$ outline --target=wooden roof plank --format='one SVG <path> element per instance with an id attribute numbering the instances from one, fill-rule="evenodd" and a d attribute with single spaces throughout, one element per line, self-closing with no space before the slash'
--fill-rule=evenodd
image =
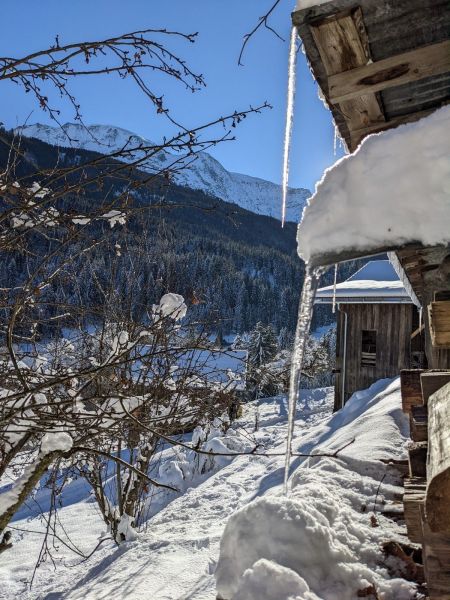
<path id="1" fill-rule="evenodd" d="M 310 23 L 309 28 L 328 76 L 337 75 L 368 64 L 371 60 L 368 40 L 364 25 L 361 9 L 358 8 L 333 15 L 333 18 L 327 18 Z M 354 99 L 340 103 L 338 109 L 347 121 L 352 129 L 360 130 L 368 126 L 372 123 L 384 123 L 385 119 L 380 100 L 375 94 L 369 93 Z"/>
<path id="2" fill-rule="evenodd" d="M 292 19 L 302 39 L 305 51 L 311 70 L 319 85 L 346 146 L 353 151 L 364 137 L 370 133 L 390 128 L 413 119 L 410 115 L 438 108 L 450 100 L 450 72 L 439 75 L 434 75 L 385 89 L 374 94 L 365 94 L 363 98 L 371 98 L 369 107 L 373 107 L 373 111 L 360 104 L 361 98 L 346 100 L 334 105 L 330 100 L 329 77 L 335 77 L 339 74 L 326 69 L 312 32 L 312 27 L 344 17 L 352 16 L 365 53 L 376 62 L 429 45 L 437 44 L 449 39 L 450 25 L 450 5 L 448 0 L 356 0 L 331 0 L 325 3 L 297 10 L 292 15 Z M 361 15 L 362 34 L 359 29 L 359 19 Z M 362 67 L 367 63 L 363 63 L 357 67 Z M 383 114 L 378 113 L 378 106 Z M 385 121 L 388 125 L 382 126 Z"/>
<path id="3" fill-rule="evenodd" d="M 363 94 L 374 93 L 393 87 L 419 80 L 430 76 L 441 75 L 450 71 L 450 39 L 442 42 L 418 48 L 408 52 L 389 57 L 385 59 L 348 70 L 344 72 L 336 73 L 329 76 L 329 99 L 334 104 L 338 104 L 343 101 L 357 98 Z"/>

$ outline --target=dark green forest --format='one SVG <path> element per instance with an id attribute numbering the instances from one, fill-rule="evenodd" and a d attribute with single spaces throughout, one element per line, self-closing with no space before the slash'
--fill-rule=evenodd
<path id="1" fill-rule="evenodd" d="M 101 187 L 84 188 L 83 193 L 67 195 L 58 201 L 56 209 L 75 215 L 121 193 L 128 185 L 132 206 L 126 224 L 112 228 L 106 223 L 91 224 L 89 234 L 100 242 L 88 252 L 83 252 L 83 235 L 70 248 L 73 257 L 64 267 L 62 275 L 51 281 L 39 303 L 42 334 L 48 334 L 56 328 L 51 319 L 63 306 L 68 315 L 58 326 L 71 324 L 71 312 L 84 305 L 87 321 L 102 318 L 102 311 L 128 311 L 133 320 L 146 321 L 152 305 L 166 292 L 175 292 L 184 296 L 189 307 L 189 318 L 205 325 L 212 332 L 219 331 L 223 334 L 249 332 L 259 322 L 269 324 L 288 341 L 295 328 L 298 300 L 305 267 L 296 254 L 296 224 L 288 222 L 282 230 L 278 220 L 250 212 L 196 190 L 180 187 L 158 178 L 146 185 L 139 185 L 144 175 L 136 169 L 127 169 L 118 177 L 108 177 Z M 97 153 L 70 148 L 62 150 L 35 139 L 23 138 L 15 167 L 17 177 L 33 181 L 42 170 L 48 170 L 57 164 L 59 168 L 91 161 Z M 0 287 L 11 287 L 24 281 L 56 247 L 61 240 L 36 233 L 31 248 L 22 252 L 16 248 L 2 256 Z M 320 307 L 316 312 L 313 327 L 333 322 L 334 317 L 328 307 Z M 356 269 L 354 263 L 340 267 L 340 280 Z M 1 143 L 0 160 L 4 169 L 8 160 L 7 145 Z M 324 284 L 332 280 L 332 272 L 324 276 Z M 11 135 L 2 130 L 3 139 Z M 136 192 L 130 182 L 136 181 Z M 46 268 L 54 268 L 50 261 Z"/>

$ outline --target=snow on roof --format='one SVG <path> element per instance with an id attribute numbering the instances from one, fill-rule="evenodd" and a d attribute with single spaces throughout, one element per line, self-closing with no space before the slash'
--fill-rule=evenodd
<path id="1" fill-rule="evenodd" d="M 297 0 L 296 9 L 297 10 L 301 10 L 307 8 L 314 7 L 312 6 L 317 6 L 328 3 L 331 0 Z"/>
<path id="2" fill-rule="evenodd" d="M 370 261 L 345 281 L 336 285 L 336 302 L 357 303 L 369 302 L 376 303 L 411 303 L 412 301 L 403 284 L 389 260 L 376 260 Z M 316 303 L 331 303 L 333 300 L 334 290 L 334 286 L 330 285 L 319 289 L 316 295 Z"/>
<path id="3" fill-rule="evenodd" d="M 334 261 L 329 259 L 354 250 L 354 256 L 373 253 L 382 249 L 392 249 L 411 242 L 419 242 L 426 246 L 450 243 L 450 106 L 446 106 L 417 122 L 403 125 L 385 132 L 368 136 L 354 153 L 343 158 L 326 171 L 303 213 L 297 236 L 299 255 L 307 262 L 318 264 L 327 257 L 327 265 Z"/>

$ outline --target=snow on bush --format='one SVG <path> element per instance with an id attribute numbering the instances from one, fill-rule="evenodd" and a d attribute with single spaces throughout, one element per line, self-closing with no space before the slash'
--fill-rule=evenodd
<path id="1" fill-rule="evenodd" d="M 385 132 L 368 136 L 354 153 L 341 159 L 332 167 L 326 171 L 304 211 L 298 230 L 298 250 L 301 257 L 308 262 L 315 257 L 330 253 L 335 255 L 349 249 L 372 251 L 385 247 L 392 248 L 410 242 L 420 242 L 427 246 L 450 242 L 450 135 L 450 107 L 446 106 L 415 123 L 406 124 Z"/>
<path id="2" fill-rule="evenodd" d="M 378 512 L 384 499 L 378 488 L 386 469 L 380 458 L 397 455 L 404 449 L 405 439 L 400 433 L 405 424 L 399 407 L 400 399 L 398 391 L 390 385 L 381 394 L 379 382 L 367 391 L 355 394 L 344 409 L 330 418 L 326 445 L 315 446 L 313 453 L 330 452 L 356 438 L 338 459 L 318 456 L 310 458 L 298 467 L 291 478 L 291 491 L 288 497 L 281 495 L 281 490 L 273 490 L 242 508 L 230 517 L 221 540 L 220 557 L 215 575 L 219 597 L 228 600 L 235 600 L 254 597 L 248 592 L 246 597 L 241 590 L 265 588 L 267 578 L 267 564 L 257 566 L 261 558 L 270 561 L 274 570 L 280 567 L 290 570 L 286 576 L 293 582 L 292 571 L 307 585 L 305 593 L 294 594 L 291 598 L 331 600 L 350 600 L 374 587 L 380 600 L 406 600 L 414 597 L 415 586 L 403 579 L 392 578 L 382 560 L 380 545 L 386 538 L 382 515 L 376 514 L 381 527 L 374 527 L 371 518 L 376 499 Z M 282 588 L 267 599 L 286 598 L 285 592 Z M 388 533 L 395 537 L 394 530 Z"/>
<path id="3" fill-rule="evenodd" d="M 158 474 L 158 481 L 167 485 L 171 485 L 181 492 L 185 491 L 206 474 L 211 474 L 229 464 L 233 460 L 229 453 L 240 452 L 249 452 L 252 448 L 250 441 L 239 434 L 236 430 L 229 426 L 228 418 L 225 414 L 220 418 L 215 418 L 213 422 L 195 428 L 192 435 L 191 447 L 206 453 L 201 453 L 183 448 L 177 448 L 173 459 L 163 461 L 159 467 Z M 224 454 L 228 456 L 220 456 Z"/>
<path id="4" fill-rule="evenodd" d="M 132 526 L 133 522 L 133 518 L 124 512 L 121 517 L 117 529 L 117 541 L 119 541 L 123 538 L 126 541 L 133 541 L 137 539 L 137 534 L 136 530 Z"/>
<path id="5" fill-rule="evenodd" d="M 42 440 L 40 449 L 41 453 L 46 454 L 58 450 L 62 452 L 68 452 L 72 448 L 73 442 L 72 437 L 67 433 L 62 431 L 60 432 L 50 432 L 45 434 Z"/>
<path id="6" fill-rule="evenodd" d="M 154 305 L 155 314 L 159 315 L 161 318 L 170 317 L 176 321 L 181 319 L 187 314 L 187 308 L 183 296 L 173 293 L 167 293 L 161 297 L 159 305 Z"/>
<path id="7" fill-rule="evenodd" d="M 110 210 L 109 212 L 102 215 L 103 218 L 109 222 L 111 228 L 114 228 L 116 224 L 119 224 L 124 225 L 126 222 L 126 218 L 124 213 L 118 210 Z"/>

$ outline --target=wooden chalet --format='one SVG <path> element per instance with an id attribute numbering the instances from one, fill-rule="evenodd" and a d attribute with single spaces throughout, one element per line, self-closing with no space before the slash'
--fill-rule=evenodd
<path id="1" fill-rule="evenodd" d="M 398 376 L 400 369 L 424 366 L 423 337 L 420 325 L 419 311 L 408 293 L 389 260 L 374 260 L 369 262 L 345 281 L 334 286 L 329 286 L 319 289 L 316 296 L 315 304 L 336 304 L 337 310 L 336 362 L 335 377 L 335 393 L 334 410 L 340 409 L 354 392 L 366 388 L 379 379 Z"/>
<path id="2" fill-rule="evenodd" d="M 300 1 L 292 16 L 312 72 L 331 111 L 340 135 L 351 153 L 367 135 L 421 119 L 450 102 L 450 3 L 446 0 L 334 0 L 326 3 L 320 0 L 313 6 L 311 0 Z M 404 509 L 407 532 L 411 541 L 422 546 L 423 568 L 430 600 L 450 600 L 450 243 L 427 247 L 412 240 L 409 244 L 399 247 L 382 247 L 373 252 L 349 250 L 336 256 L 315 257 L 316 264 L 327 264 L 390 250 L 390 259 L 406 288 L 422 307 L 424 343 L 427 367 L 413 370 L 397 368 L 401 375 L 403 408 L 410 417 L 412 445 L 409 451 L 408 476 L 405 480 Z M 393 329 L 387 343 L 394 346 L 399 335 Z M 450 242 L 450 200 L 449 196 L 449 238 Z M 405 329 L 405 341 L 411 333 Z"/>

